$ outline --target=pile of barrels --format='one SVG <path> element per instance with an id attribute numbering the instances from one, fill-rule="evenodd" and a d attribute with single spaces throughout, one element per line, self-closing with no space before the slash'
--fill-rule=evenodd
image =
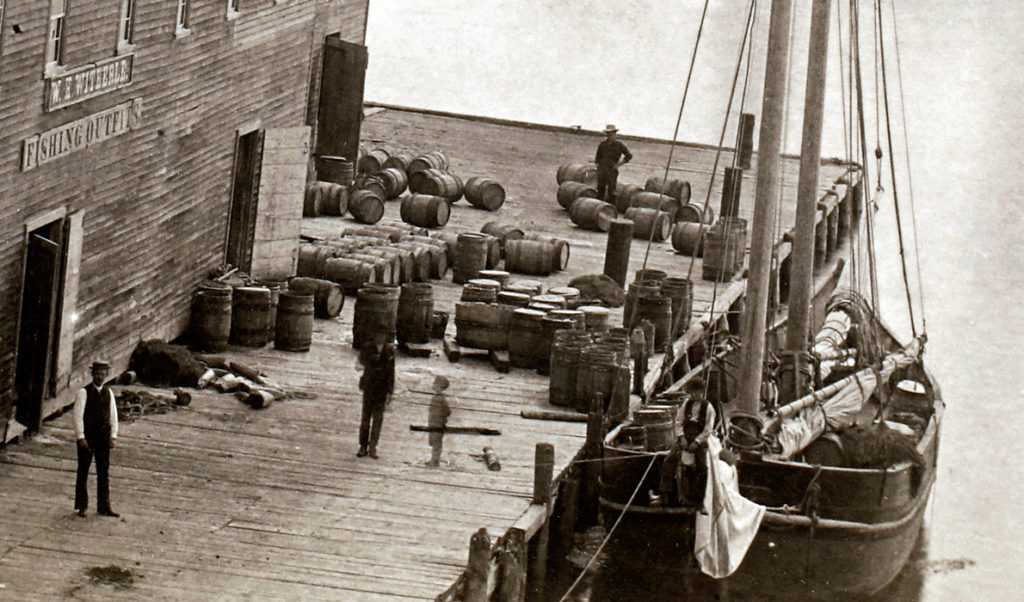
<path id="1" fill-rule="evenodd" d="M 334 317 L 340 312 L 344 299 L 341 289 L 337 284 L 307 278 L 293 280 L 287 283 L 271 282 L 244 282 L 234 286 L 214 281 L 204 281 L 193 299 L 190 327 L 190 336 L 193 347 L 203 351 L 218 352 L 225 350 L 229 343 L 247 347 L 261 347 L 273 341 L 275 349 L 290 351 L 308 351 L 311 345 L 314 314 L 321 317 Z"/>
<path id="2" fill-rule="evenodd" d="M 433 288 L 429 283 L 409 282 L 400 285 L 373 283 L 364 285 L 357 290 L 353 314 L 352 347 L 358 349 L 365 344 L 398 342 L 420 344 L 430 341 L 433 325 Z"/>
<path id="3" fill-rule="evenodd" d="M 646 318 L 654 327 L 654 349 L 660 350 L 684 333 L 689 327 L 691 318 L 693 297 L 693 283 L 686 278 L 670 277 L 663 270 L 647 269 L 636 270 L 635 279 L 629 285 L 625 298 L 623 322 L 630 330 Z"/>
<path id="4" fill-rule="evenodd" d="M 479 232 L 438 232 L 435 236 L 447 243 L 453 267 L 453 282 L 463 284 L 476 277 L 481 270 L 498 268 L 503 258 L 505 270 L 515 273 L 543 276 L 566 269 L 569 261 L 570 245 L 566 240 L 535 233 L 527 233 L 511 224 L 494 221 L 485 223 Z"/>
<path id="5" fill-rule="evenodd" d="M 573 408 L 581 412 L 588 412 L 595 400 L 599 399 L 605 411 L 616 421 L 622 418 L 627 411 L 630 390 L 629 347 L 628 332 L 623 328 L 598 330 L 560 325 L 556 325 L 548 347 L 540 350 L 549 352 L 547 367 L 550 376 L 549 391 L 549 401 L 552 405 Z"/>
<path id="6" fill-rule="evenodd" d="M 722 217 L 704 233 L 702 275 L 705 280 L 722 281 L 731 280 L 736 273 L 742 269 L 746 251 L 747 237 L 747 223 L 745 219 L 736 217 Z"/>
<path id="7" fill-rule="evenodd" d="M 399 224 L 389 226 L 367 226 L 346 228 L 339 239 L 321 240 L 313 244 L 300 244 L 297 271 L 297 275 L 328 280 L 342 286 L 346 294 L 354 294 L 365 284 L 387 284 L 398 285 L 408 282 L 421 282 L 443 278 L 448 268 L 448 245 L 442 240 L 428 235 L 425 229 Z"/>

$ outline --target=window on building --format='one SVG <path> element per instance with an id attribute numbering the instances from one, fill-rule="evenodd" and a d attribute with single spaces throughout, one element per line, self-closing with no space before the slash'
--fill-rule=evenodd
<path id="1" fill-rule="evenodd" d="M 240 0 L 227 0 L 227 12 L 226 14 L 228 19 L 232 19 L 237 17 L 239 13 Z"/>
<path id="2" fill-rule="evenodd" d="M 119 25 L 119 30 L 117 47 L 119 52 L 123 49 L 130 48 L 134 43 L 134 24 L 136 9 L 136 0 L 122 0 Z"/>
<path id="3" fill-rule="evenodd" d="M 187 34 L 190 29 L 191 18 L 190 14 L 191 10 L 191 0 L 177 0 L 177 9 L 176 32 L 177 35 Z"/>
<path id="4" fill-rule="evenodd" d="M 50 15 L 48 27 L 46 51 L 45 52 L 46 68 L 49 70 L 63 64 L 63 41 L 67 0 L 50 0 Z"/>

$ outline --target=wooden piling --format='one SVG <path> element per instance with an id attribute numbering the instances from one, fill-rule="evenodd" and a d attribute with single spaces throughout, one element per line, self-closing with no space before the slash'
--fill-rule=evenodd
<path id="1" fill-rule="evenodd" d="M 463 602 L 487 602 L 488 577 L 490 560 L 490 540 L 486 528 L 481 528 L 471 537 L 466 572 L 466 579 Z"/>
<path id="2" fill-rule="evenodd" d="M 527 544 L 524 530 L 517 528 L 511 528 L 502 539 L 497 550 L 498 572 L 498 582 L 495 594 L 495 599 L 505 602 L 521 602 L 525 600 L 527 576 Z"/>
<path id="3" fill-rule="evenodd" d="M 554 461 L 554 448 L 552 444 L 548 443 L 537 443 L 535 450 L 534 493 L 533 504 L 548 504 L 551 498 Z"/>
<path id="4" fill-rule="evenodd" d="M 605 260 L 603 272 L 617 282 L 621 287 L 625 287 L 629 261 L 631 243 L 633 235 L 633 221 L 626 219 L 615 219 L 610 222 L 606 247 Z"/>
<path id="5" fill-rule="evenodd" d="M 529 550 L 528 580 L 529 600 L 542 600 L 544 595 L 548 557 L 548 549 L 550 533 L 550 512 L 552 500 L 553 471 L 555 458 L 553 445 L 549 443 L 538 443 L 535 448 L 534 495 L 532 504 L 545 505 L 545 519 L 536 534 L 530 541 Z"/>
<path id="6" fill-rule="evenodd" d="M 597 524 L 598 514 L 598 499 L 599 491 L 598 482 L 600 477 L 601 469 L 599 460 L 602 456 L 603 434 L 603 399 L 599 396 L 595 396 L 591 403 L 587 426 L 587 436 L 583 456 L 585 461 L 581 471 L 579 520 L 581 528 L 589 527 Z"/>

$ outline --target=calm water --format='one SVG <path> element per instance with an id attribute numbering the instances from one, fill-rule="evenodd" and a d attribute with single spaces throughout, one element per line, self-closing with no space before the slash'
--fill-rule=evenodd
<path id="1" fill-rule="evenodd" d="M 1017 241 L 1024 228 L 1024 173 L 1024 112 L 1021 107 L 1024 96 L 1024 40 L 1019 34 L 1024 4 L 1016 0 L 902 2 L 897 11 L 923 283 L 928 335 L 927 362 L 941 383 L 947 405 L 938 477 L 918 555 L 887 598 L 924 600 L 1021 599 L 1024 522 L 1019 517 L 1024 488 L 1021 436 L 1024 432 L 1024 374 L 1019 348 L 1024 339 L 1024 255 Z M 366 40 L 371 52 L 365 94 L 373 101 L 593 129 L 615 122 L 624 133 L 671 138 L 702 3 L 692 0 L 581 0 L 576 2 L 488 0 L 372 1 Z M 679 138 L 716 143 L 747 5 L 737 0 L 713 1 Z M 669 566 L 653 578 L 605 565 L 586 588 L 592 600 L 678 598 L 686 595 Z M 892 229 L 879 233 L 890 259 L 882 268 L 883 312 L 899 331 L 908 333 Z M 832 112 L 826 121 L 825 153 L 842 154 L 837 70 L 829 73 Z M 799 146 L 799 123 L 788 123 L 787 148 L 793 152 Z M 795 72 L 801 72 L 807 42 L 796 41 Z M 748 96 L 748 111 L 760 111 L 759 82 Z M 797 108 L 802 102 L 803 83 L 799 77 L 790 84 Z M 808 9 L 801 5 L 796 31 L 805 32 Z M 894 102 L 896 81 L 890 79 L 890 100 Z M 888 46 L 887 59 L 895 61 L 895 48 Z M 768 22 L 765 2 L 760 29 Z M 890 211 L 882 210 L 879 221 L 891 218 Z M 861 38 L 869 45 L 870 26 Z"/>

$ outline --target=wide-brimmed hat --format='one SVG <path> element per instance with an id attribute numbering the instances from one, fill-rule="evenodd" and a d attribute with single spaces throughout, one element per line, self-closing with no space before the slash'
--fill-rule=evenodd
<path id="1" fill-rule="evenodd" d="M 91 365 L 91 370 L 95 371 L 96 370 L 106 369 L 110 369 L 111 367 L 110 363 L 104 360 L 94 360 Z"/>
<path id="2" fill-rule="evenodd" d="M 608 124 L 603 131 L 607 134 L 608 133 L 614 133 L 618 131 L 618 129 L 615 125 L 611 124 Z"/>

